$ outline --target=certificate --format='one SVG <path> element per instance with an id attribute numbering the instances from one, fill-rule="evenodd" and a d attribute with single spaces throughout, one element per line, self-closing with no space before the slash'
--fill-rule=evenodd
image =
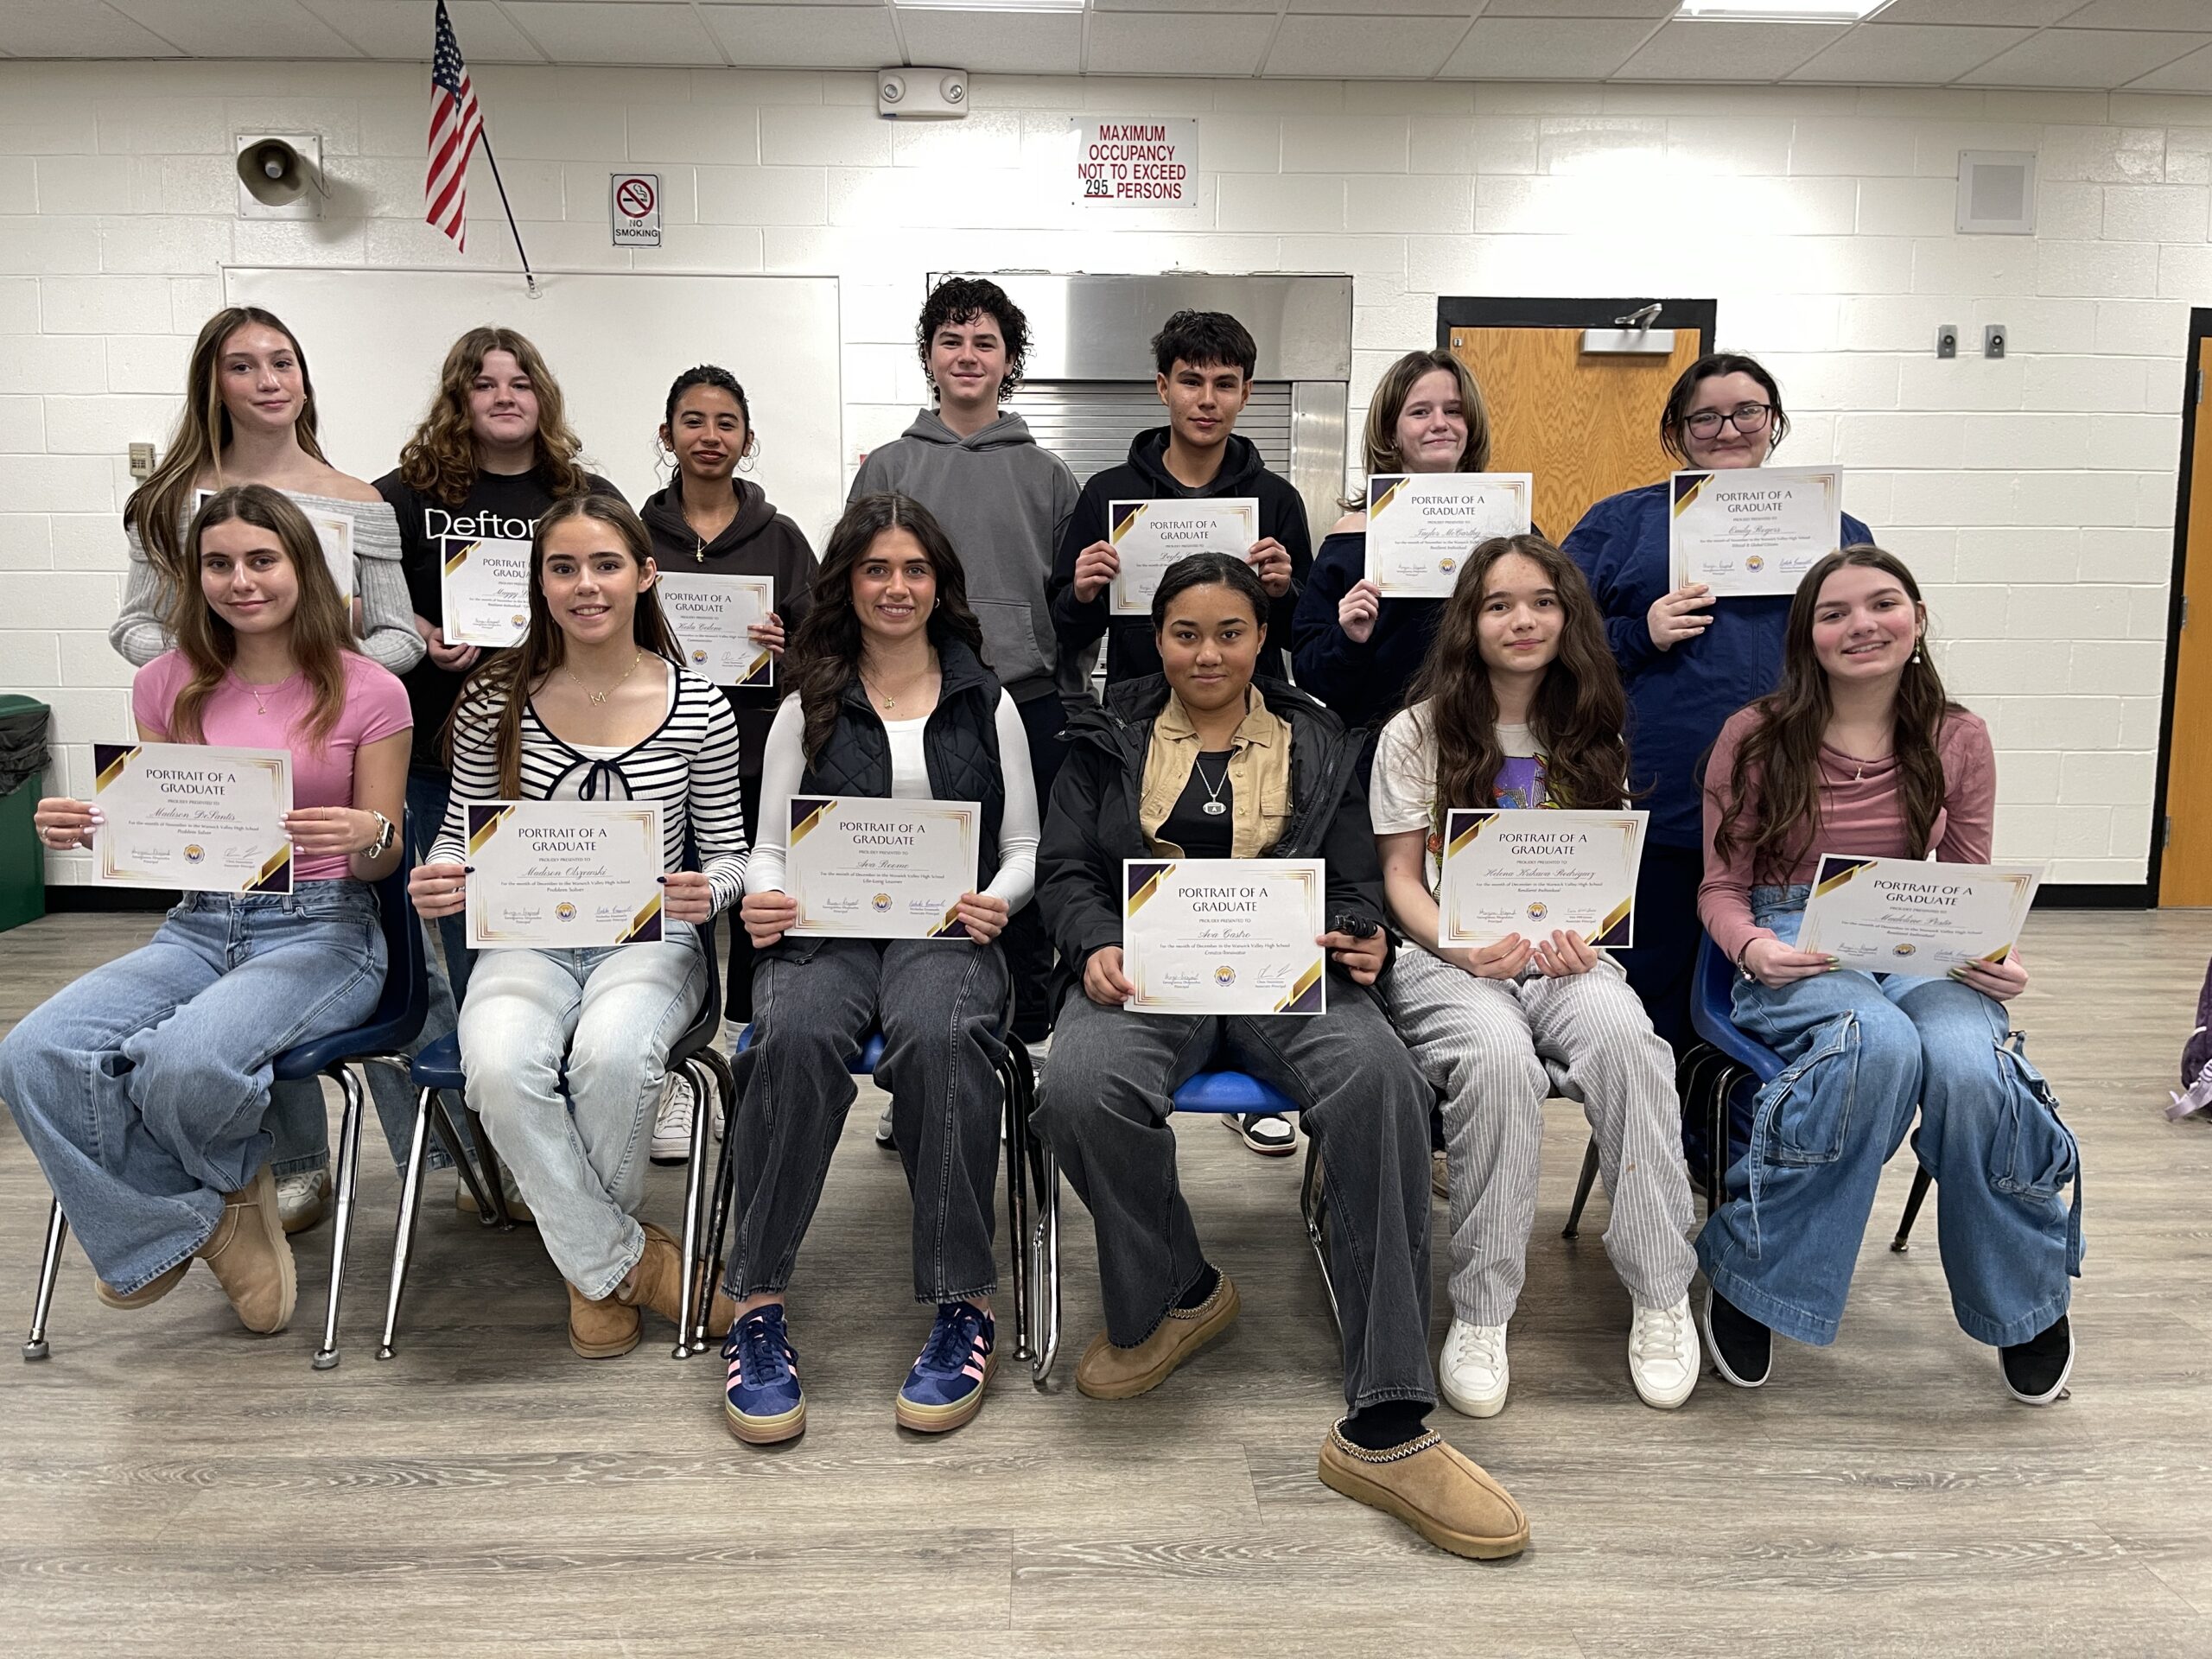
<path id="1" fill-rule="evenodd" d="M 601 947 L 662 939 L 664 853 L 662 807 L 658 803 L 467 802 L 467 943 L 473 949 L 531 947 L 550 949 Z"/>
<path id="2" fill-rule="evenodd" d="M 1624 947 L 1632 944 L 1634 897 L 1648 810 L 1602 811 L 1513 809 L 1450 809 L 1447 813 L 1440 887 L 1440 944 L 1446 946 L 1488 945 L 1513 934 L 1533 939 L 1570 930 L 1592 946 Z"/>
<path id="3" fill-rule="evenodd" d="M 1472 548 L 1493 537 L 1526 534 L 1530 531 L 1533 480 L 1531 474 L 1373 474 L 1368 480 L 1365 573 L 1385 597 L 1447 598 Z"/>
<path id="4" fill-rule="evenodd" d="M 1845 968 L 1919 977 L 1942 976 L 1970 962 L 2002 963 L 2015 947 L 2042 877 L 2040 866 L 1963 865 L 1895 858 L 1868 858 L 1822 853 L 1800 928 L 1797 949 L 1834 956 Z"/>
<path id="5" fill-rule="evenodd" d="M 1153 596 L 1167 569 L 1184 557 L 1200 552 L 1219 552 L 1243 563 L 1260 537 L 1257 499 L 1225 497 L 1205 499 L 1110 500 L 1109 536 L 1120 564 L 1110 586 L 1112 615 L 1149 615 Z"/>
<path id="6" fill-rule="evenodd" d="M 95 835 L 96 878 L 101 883 L 197 892 L 289 893 L 292 890 L 291 845 L 283 820 L 293 805 L 289 752 L 168 743 L 94 744 L 94 800 L 105 820 Z"/>
<path id="7" fill-rule="evenodd" d="M 798 906 L 798 922 L 789 931 L 797 935 L 874 938 L 970 938 L 957 913 L 962 894 L 976 889 L 981 810 L 978 803 L 861 797 L 837 798 L 797 796 L 791 798 L 785 889 Z"/>
<path id="8" fill-rule="evenodd" d="M 1325 864 L 1319 860 L 1188 859 L 1124 861 L 1124 973 L 1136 989 L 1126 1007 L 1138 1012 L 1212 1014 L 1318 1014 L 1325 1011 L 1326 950 L 1314 941 L 1326 931 Z"/>
<path id="9" fill-rule="evenodd" d="M 1840 468 L 1758 468 L 1681 472 L 1670 475 L 1670 547 L 1672 583 L 1704 582 L 1718 597 L 1791 594 L 1815 562 L 1840 548 L 1841 541 Z"/>
<path id="10" fill-rule="evenodd" d="M 772 578 L 728 575 L 677 575 L 663 573 L 656 583 L 666 619 L 679 644 L 683 664 L 717 686 L 766 687 L 773 684 L 773 655 L 752 641 L 747 630 L 765 620 L 775 609 Z"/>
<path id="11" fill-rule="evenodd" d="M 446 537 L 442 569 L 442 637 L 446 645 L 505 648 L 520 644 L 528 623 L 531 543 L 522 539 Z"/>
<path id="12" fill-rule="evenodd" d="M 343 512 L 307 506 L 288 493 L 287 498 L 298 508 L 315 530 L 341 601 L 350 605 L 356 591 L 353 547 L 353 519 Z M 201 488 L 194 495 L 194 514 L 216 492 Z"/>

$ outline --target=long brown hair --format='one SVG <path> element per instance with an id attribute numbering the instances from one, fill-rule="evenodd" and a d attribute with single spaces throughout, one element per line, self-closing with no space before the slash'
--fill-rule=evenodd
<path id="1" fill-rule="evenodd" d="M 402 450 L 398 470 L 402 480 L 413 489 L 449 505 L 460 505 L 477 483 L 479 469 L 469 414 L 470 391 L 487 355 L 495 351 L 509 353 L 531 382 L 539 407 L 534 467 L 556 499 L 582 495 L 590 489 L 590 475 L 580 461 L 582 443 L 569 424 L 560 386 L 535 345 L 521 334 L 507 328 L 486 326 L 469 330 L 454 341 L 445 358 L 430 407 Z"/>
<path id="2" fill-rule="evenodd" d="M 531 555 L 527 626 L 522 641 L 512 649 L 487 653 L 467 679 L 446 722 L 442 750 L 449 768 L 457 744 L 490 742 L 503 798 L 519 796 L 523 718 L 531 690 L 562 666 L 566 658 L 566 636 L 553 617 L 543 592 L 543 572 L 549 535 L 559 524 L 578 518 L 611 525 L 632 562 L 642 570 L 652 563 L 651 536 L 632 509 L 619 498 L 588 493 L 557 500 L 538 518 Z M 679 652 L 653 588 L 639 592 L 633 610 L 632 639 L 640 649 L 670 660 L 673 674 Z"/>
<path id="3" fill-rule="evenodd" d="M 346 677 L 345 661 L 352 635 L 350 612 L 329 569 L 315 531 L 297 505 L 277 490 L 257 484 L 221 489 L 208 499 L 191 522 L 184 540 L 195 573 L 188 586 L 179 585 L 173 594 L 168 625 L 178 651 L 192 669 L 191 677 L 176 695 L 167 725 L 174 741 L 205 742 L 202 713 L 208 699 L 231 671 L 237 652 L 237 632 L 207 603 L 196 575 L 202 535 L 209 527 L 235 519 L 267 531 L 276 537 L 297 581 L 298 598 L 289 624 L 289 650 L 311 690 L 308 714 L 300 734 L 317 750 L 324 746 L 343 712 Z"/>
<path id="4" fill-rule="evenodd" d="M 231 335 L 250 324 L 266 327 L 285 336 L 298 365 L 303 397 L 295 429 L 296 440 L 304 454 L 328 464 L 317 438 L 317 412 L 306 358 L 296 335 L 275 315 L 256 306 L 231 306 L 217 312 L 202 326 L 188 360 L 184 404 L 166 454 L 152 474 L 130 495 L 124 510 L 124 526 L 136 528 L 152 566 L 174 604 L 181 593 L 199 603 L 195 545 L 182 535 L 195 482 L 203 473 L 211 473 L 220 488 L 220 455 L 233 440 L 232 421 L 221 397 L 219 370 L 222 349 Z"/>
<path id="5" fill-rule="evenodd" d="M 863 639 L 862 626 L 852 600 L 853 572 L 881 534 L 903 528 L 918 541 L 936 579 L 937 598 L 925 625 L 933 647 L 956 639 L 984 661 L 982 631 L 968 602 L 964 571 L 948 537 L 934 516 L 917 500 L 899 493 L 882 492 L 862 496 L 850 504 L 832 531 L 811 586 L 810 607 L 790 642 L 785 659 L 786 682 L 800 697 L 804 720 L 803 749 L 810 763 L 818 760 L 836 726 L 842 695 L 858 673 Z"/>
<path id="6" fill-rule="evenodd" d="M 1775 691 L 1750 706 L 1761 716 L 1745 734 L 1734 756 L 1726 804 L 1715 833 L 1715 852 L 1724 860 L 1746 847 L 1752 854 L 1754 880 L 1779 880 L 1818 841 L 1821 820 L 1821 746 L 1833 709 L 1827 676 L 1814 649 L 1813 629 L 1822 587 L 1835 572 L 1848 567 L 1873 568 L 1897 582 L 1918 611 L 1922 594 L 1909 569 L 1891 553 L 1871 544 L 1858 544 L 1823 557 L 1799 582 L 1787 620 L 1781 677 Z M 1898 798 L 1912 857 L 1925 851 L 1948 795 L 1939 746 L 1943 721 L 1963 708 L 1948 698 L 1926 645 L 1923 643 L 1904 671 L 1894 702 L 1893 748 Z"/>
<path id="7" fill-rule="evenodd" d="M 1537 563 L 1562 607 L 1559 646 L 1530 702 L 1529 726 L 1543 754 L 1548 802 L 1559 807 L 1602 810 L 1628 798 L 1627 755 L 1623 733 L 1627 707 L 1622 683 L 1605 639 L 1600 611 L 1579 567 L 1541 537 L 1530 534 L 1489 538 L 1474 548 L 1446 604 L 1434 639 L 1406 696 L 1421 735 L 1433 738 L 1436 747 L 1435 809 L 1439 828 L 1450 807 L 1487 805 L 1506 756 L 1497 737 L 1498 710 L 1489 670 L 1481 655 L 1478 628 L 1490 573 L 1506 557 L 1520 556 Z"/>
<path id="8" fill-rule="evenodd" d="M 1450 351 L 1416 350 L 1402 356 L 1384 371 L 1371 396 L 1363 435 L 1364 472 L 1369 474 L 1403 472 L 1408 464 L 1398 450 L 1397 423 L 1414 386 L 1429 373 L 1442 371 L 1453 378 L 1469 434 L 1456 472 L 1476 473 L 1488 471 L 1491 446 L 1491 420 L 1485 399 L 1470 368 Z M 1339 503 L 1348 511 L 1362 511 L 1367 503 L 1364 486 Z"/>

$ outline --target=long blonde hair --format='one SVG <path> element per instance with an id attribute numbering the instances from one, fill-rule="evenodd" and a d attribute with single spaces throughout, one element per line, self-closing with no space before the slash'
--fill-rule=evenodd
<path id="1" fill-rule="evenodd" d="M 1454 378 L 1468 429 L 1467 442 L 1456 471 L 1475 473 L 1488 471 L 1491 442 L 1491 422 L 1486 403 L 1471 369 L 1452 353 L 1438 350 L 1415 350 L 1400 358 L 1382 373 L 1372 395 L 1362 436 L 1365 474 L 1401 473 L 1408 467 L 1397 447 L 1396 423 L 1417 383 L 1427 375 L 1441 370 Z M 1348 511 L 1363 511 L 1367 503 L 1364 486 L 1340 503 Z"/>
<path id="2" fill-rule="evenodd" d="M 338 590 L 315 529 L 296 505 L 277 490 L 258 484 L 222 488 L 195 515 L 184 538 L 195 575 L 173 595 L 169 626 L 177 648 L 192 670 L 192 677 L 178 692 L 168 717 L 168 734 L 177 742 L 205 741 L 201 716 L 206 702 L 229 672 L 238 651 L 236 631 L 207 601 L 197 576 L 201 537 L 209 527 L 234 519 L 269 531 L 276 537 L 297 580 L 298 598 L 289 625 L 289 651 L 311 690 L 310 706 L 302 734 L 317 749 L 324 746 L 343 712 L 346 690 L 346 657 L 351 635 L 350 609 Z"/>
<path id="3" fill-rule="evenodd" d="M 470 423 L 469 398 L 473 385 L 489 353 L 501 351 L 512 355 L 531 382 L 539 408 L 534 465 L 556 499 L 588 493 L 591 477 L 580 461 L 581 442 L 569 425 L 560 385 L 532 341 L 508 328 L 486 326 L 470 329 L 454 342 L 445 358 L 430 407 L 401 452 L 398 471 L 404 483 L 450 506 L 462 502 L 476 484 L 480 470 Z"/>
<path id="4" fill-rule="evenodd" d="M 306 359 L 296 336 L 274 314 L 256 306 L 230 306 L 213 315 L 200 332 L 189 358 L 184 405 L 166 454 L 152 474 L 130 494 L 124 510 L 124 524 L 137 530 L 150 563 L 174 603 L 179 593 L 197 598 L 197 577 L 182 531 L 197 479 L 205 472 L 213 474 L 220 489 L 220 455 L 233 439 L 232 422 L 221 397 L 218 372 L 222 349 L 230 336 L 248 325 L 264 326 L 285 336 L 299 367 L 303 397 L 294 433 L 300 449 L 327 465 L 318 439 L 315 396 Z"/>

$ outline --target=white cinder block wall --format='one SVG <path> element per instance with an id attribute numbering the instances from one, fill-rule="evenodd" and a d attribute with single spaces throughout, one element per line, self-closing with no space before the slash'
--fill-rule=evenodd
<path id="1" fill-rule="evenodd" d="M 480 67 L 475 77 L 515 208 L 539 267 L 831 272 L 842 279 L 846 463 L 902 427 L 925 394 L 909 340 L 925 271 L 941 268 L 1349 271 L 1356 277 L 1354 418 L 1389 359 L 1433 338 L 1439 295 L 1715 296 L 1723 344 L 1758 352 L 1779 372 L 1798 425 L 1783 458 L 1851 468 L 1847 500 L 1927 582 L 1949 683 L 1993 723 L 2001 759 L 1998 855 L 2049 861 L 2056 881 L 2139 883 L 2149 852 L 2189 303 L 2212 303 L 2212 98 L 1997 92 L 978 78 L 966 121 L 899 126 L 876 119 L 868 75 Z M 126 443 L 168 438 L 190 337 L 219 300 L 222 264 L 446 265 L 461 258 L 421 222 L 427 73 L 412 65 L 11 63 L 0 67 L 0 556 L 14 601 L 0 611 L 0 684 L 52 701 L 68 785 L 83 791 L 89 741 L 126 731 L 129 672 L 105 640 L 121 591 Z M 1055 159 L 1066 115 L 1083 110 L 1201 118 L 1198 205 L 1176 212 L 1087 212 L 1069 204 Z M 317 224 L 237 219 L 231 136 L 253 127 L 320 131 L 337 196 Z M 1961 148 L 2036 150 L 2040 231 L 2034 238 L 1955 236 L 1954 176 Z M 624 164 L 658 169 L 666 207 L 664 247 L 631 253 L 609 246 L 607 174 Z M 502 267 L 512 253 L 480 156 L 467 263 Z M 752 385 L 772 493 L 777 389 Z M 1985 321 L 2008 325 L 2012 355 L 1993 364 L 1975 354 Z M 1933 334 L 1939 321 L 1961 324 L 1969 354 L 1939 363 Z M 339 465 L 373 477 L 392 456 L 338 454 Z M 52 861 L 51 880 L 81 879 L 73 861 Z M 394 344 L 435 359 L 445 340 Z"/>

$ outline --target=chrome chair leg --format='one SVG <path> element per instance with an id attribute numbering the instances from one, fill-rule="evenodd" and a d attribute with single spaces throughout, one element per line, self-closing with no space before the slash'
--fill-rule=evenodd
<path id="1" fill-rule="evenodd" d="M 1041 1388 L 1048 1379 L 1056 1361 L 1061 1340 L 1061 1311 L 1059 1264 L 1059 1178 L 1057 1160 L 1048 1143 L 1040 1147 L 1039 1211 L 1032 1242 L 1031 1282 L 1033 1297 L 1039 1306 L 1035 1323 L 1039 1334 L 1038 1349 L 1031 1363 L 1033 1384 Z"/>
<path id="2" fill-rule="evenodd" d="M 505 1192 L 505 1184 L 496 1152 L 480 1116 L 464 1097 L 463 1105 L 471 1135 L 478 1151 L 484 1186 L 488 1189 L 489 1206 L 480 1212 L 485 1215 L 496 1217 L 496 1224 L 501 1232 L 512 1232 L 517 1224 L 508 1207 Z M 488 1194 L 480 1192 L 477 1195 L 482 1202 Z"/>
<path id="3" fill-rule="evenodd" d="M 68 1226 L 58 1199 L 52 1202 L 44 1250 L 31 1324 L 21 1352 L 26 1363 L 48 1359 L 50 1351 L 46 1332 Z"/>
<path id="4" fill-rule="evenodd" d="M 706 1179 L 705 1167 L 710 1147 L 714 1098 L 706 1069 L 687 1058 L 681 1070 L 692 1091 L 694 1119 L 690 1133 L 682 1235 L 682 1281 L 677 1340 L 671 1357 L 683 1361 L 702 1350 L 694 1341 L 695 1333 L 703 1333 L 712 1298 L 702 1281 L 702 1214 Z"/>
<path id="5" fill-rule="evenodd" d="M 1028 1118 L 1032 1094 L 1027 1054 L 1015 1039 L 1001 1070 L 1006 1122 L 1006 1165 L 1008 1229 L 1014 1246 L 1008 1254 L 1014 1314 L 1014 1358 L 1026 1361 L 1033 1357 L 1029 1255 L 1028 1162 L 1031 1132 Z"/>
<path id="6" fill-rule="evenodd" d="M 712 1292 L 723 1270 L 725 1239 L 734 1199 L 736 1087 L 733 1071 L 719 1051 L 709 1049 L 699 1057 L 714 1076 L 724 1105 L 725 1117 L 722 1147 L 716 1162 L 712 1185 L 708 1191 L 702 1251 L 706 1283 L 692 1330 L 693 1351 L 702 1352 L 715 1344 L 707 1329 L 712 1306 Z"/>
<path id="7" fill-rule="evenodd" d="M 1593 1134 L 1586 1147 L 1574 1195 L 1562 1234 L 1563 1237 L 1572 1240 L 1578 1238 L 1580 1218 L 1599 1172 L 1599 1155 L 1597 1140 Z"/>
<path id="8" fill-rule="evenodd" d="M 365 1089 L 353 1065 L 333 1068 L 345 1099 L 336 1179 L 336 1196 L 330 1276 L 322 1344 L 311 1360 L 314 1370 L 326 1370 L 335 1367 L 340 1360 L 336 1340 L 358 1177 Z"/>
<path id="9" fill-rule="evenodd" d="M 402 1177 L 400 1205 L 395 1234 L 386 1315 L 376 1357 L 381 1362 L 394 1357 L 397 1327 L 419 1211 L 426 1161 L 426 1148 L 435 1090 L 425 1088 L 418 1091 L 418 1102 L 407 1164 Z"/>
<path id="10" fill-rule="evenodd" d="M 1323 1162 L 1319 1155 L 1319 1141 L 1309 1136 L 1300 1194 L 1301 1216 L 1328 1300 L 1332 1319 L 1341 1336 L 1341 1314 L 1334 1288 L 1326 1240 L 1327 1209 Z"/>

